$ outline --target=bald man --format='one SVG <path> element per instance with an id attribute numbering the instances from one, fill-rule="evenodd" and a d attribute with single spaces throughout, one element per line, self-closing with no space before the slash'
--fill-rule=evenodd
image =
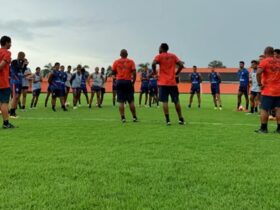
<path id="1" fill-rule="evenodd" d="M 127 50 L 123 49 L 120 53 L 121 58 L 115 61 L 112 68 L 113 74 L 113 78 L 117 79 L 116 80 L 117 96 L 117 100 L 119 103 L 119 111 L 121 116 L 121 120 L 124 124 L 126 121 L 124 104 L 126 102 L 128 102 L 133 118 L 133 122 L 138 122 L 135 105 L 134 102 L 134 86 L 136 79 L 136 67 L 135 62 L 131 59 L 128 58 L 128 54 Z"/>

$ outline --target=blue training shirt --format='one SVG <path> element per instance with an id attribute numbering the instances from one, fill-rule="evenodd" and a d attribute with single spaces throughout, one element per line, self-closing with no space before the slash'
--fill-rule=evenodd
<path id="1" fill-rule="evenodd" d="M 249 84 L 249 71 L 245 68 L 241 70 L 239 70 L 238 75 L 241 88 L 242 87 L 247 87 Z"/>

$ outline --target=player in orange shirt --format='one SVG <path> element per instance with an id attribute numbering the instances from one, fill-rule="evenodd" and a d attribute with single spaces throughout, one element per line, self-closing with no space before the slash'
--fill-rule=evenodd
<path id="1" fill-rule="evenodd" d="M 265 56 L 266 58 L 262 60 L 259 66 L 257 73 L 257 79 L 262 91 L 261 108 L 262 108 L 261 113 L 261 128 L 255 132 L 259 133 L 268 133 L 268 129 L 267 127 L 269 115 L 269 110 L 276 110 L 276 117 L 278 126 L 276 132 L 280 134 L 280 59 L 274 56 L 274 49 L 271 47 L 267 47 L 265 50 Z"/>
<path id="2" fill-rule="evenodd" d="M 159 55 L 156 56 L 153 62 L 152 68 L 154 73 L 157 73 L 157 64 L 160 67 L 159 72 L 158 84 L 159 88 L 159 99 L 163 104 L 163 108 L 166 120 L 167 126 L 171 125 L 169 114 L 168 100 L 170 94 L 173 104 L 174 102 L 179 119 L 179 124 L 184 125 L 185 123 L 181 110 L 181 106 L 179 100 L 179 92 L 176 80 L 184 67 L 183 62 L 174 54 L 168 53 L 169 47 L 167 43 L 162 43 L 159 49 Z M 178 65 L 178 70 L 177 68 Z"/>
<path id="3" fill-rule="evenodd" d="M 121 117 L 122 122 L 125 123 L 126 121 L 125 114 L 125 110 L 124 106 L 125 102 L 128 102 L 133 118 L 133 122 L 138 122 L 135 105 L 134 102 L 134 86 L 136 79 L 136 66 L 133 60 L 129 59 L 127 50 L 123 49 L 120 54 L 121 58 L 115 61 L 112 68 L 113 74 L 113 78 L 117 78 L 116 79 L 117 99 L 120 105 L 119 106 L 119 110 Z"/>
<path id="4" fill-rule="evenodd" d="M 11 93 L 9 77 L 10 70 L 10 66 L 9 65 L 11 61 L 11 52 L 7 50 L 9 50 L 11 46 L 11 38 L 6 36 L 3 36 L 0 41 L 1 46 L 0 53 L 0 109 L 2 113 L 3 121 L 3 128 L 5 129 L 16 128 L 10 123 L 9 122 L 9 110 L 8 112 L 9 106 L 9 102 Z"/>

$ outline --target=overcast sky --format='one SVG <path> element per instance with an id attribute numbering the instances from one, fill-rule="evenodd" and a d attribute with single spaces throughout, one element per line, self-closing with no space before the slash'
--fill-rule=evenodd
<path id="1" fill-rule="evenodd" d="M 0 0 L 1 4 L 0 35 L 8 35 L 12 37 L 13 45 L 11 50 L 15 59 L 17 51 L 25 51 L 32 67 L 43 66 L 48 63 L 58 61 L 65 65 L 88 64 L 92 69 L 96 66 L 109 66 L 119 55 L 119 51 L 123 48 L 128 49 L 130 57 L 134 59 L 138 64 L 142 62 L 151 62 L 157 52 L 161 42 L 167 42 L 170 46 L 170 50 L 178 55 L 188 66 L 197 65 L 205 68 L 211 60 L 217 59 L 223 61 L 226 66 L 235 67 L 241 59 L 249 63 L 252 58 L 257 58 L 266 46 L 270 45 L 280 47 L 280 20 L 279 16 L 280 0 L 274 0 L 153 0 L 50 0 L 46 1 L 40 0 L 12 0 L 6 1 Z"/>

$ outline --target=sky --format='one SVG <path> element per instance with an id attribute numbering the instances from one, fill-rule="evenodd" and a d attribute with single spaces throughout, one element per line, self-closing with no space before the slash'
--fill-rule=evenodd
<path id="1" fill-rule="evenodd" d="M 195 65 L 206 68 L 211 60 L 220 60 L 228 67 L 234 67 L 238 66 L 239 61 L 243 60 L 248 63 L 259 56 L 266 46 L 280 47 L 280 37 L 279 16 L 280 0 L 274 0 L 174 0 L 50 0 L 46 1 L 40 0 L 1 0 L 0 36 L 7 35 L 12 38 L 12 54 L 15 59 L 19 51 L 25 51 L 32 70 L 38 66 L 42 67 L 48 63 L 59 62 L 64 65 L 76 66 L 78 64 L 89 65 L 91 72 L 96 66 L 103 67 L 111 66 L 114 60 L 118 59 L 120 50 L 124 48 L 128 50 L 130 58 L 134 59 L 137 64 L 151 62 L 158 52 L 159 45 L 163 42 L 169 43 L 170 51 L 177 54 L 179 58 L 185 62 L 187 67 Z"/>

